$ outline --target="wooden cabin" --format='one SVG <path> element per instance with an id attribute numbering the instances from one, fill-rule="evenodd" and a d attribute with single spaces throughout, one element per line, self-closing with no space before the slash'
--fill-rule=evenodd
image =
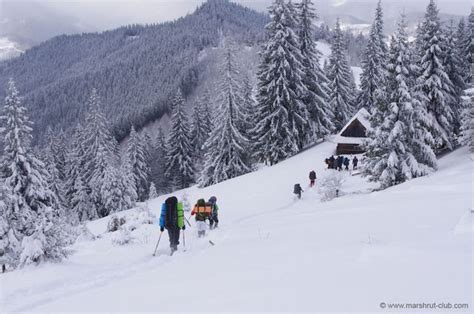
<path id="1" fill-rule="evenodd" d="M 365 152 L 361 147 L 362 142 L 367 138 L 367 132 L 370 128 L 369 113 L 366 109 L 362 108 L 354 115 L 342 129 L 335 139 L 336 145 L 336 155 L 344 155 L 360 154 Z"/>

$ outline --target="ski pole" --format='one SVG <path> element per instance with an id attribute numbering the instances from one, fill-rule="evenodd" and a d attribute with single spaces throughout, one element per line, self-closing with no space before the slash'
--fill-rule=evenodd
<path id="1" fill-rule="evenodd" d="M 163 231 L 161 231 L 160 235 L 158 240 L 154 251 L 153 256 L 157 255 L 156 254 L 157 249 L 160 242 Z"/>

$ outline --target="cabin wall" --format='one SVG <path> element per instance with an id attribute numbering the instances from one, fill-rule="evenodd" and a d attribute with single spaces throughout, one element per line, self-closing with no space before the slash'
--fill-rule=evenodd
<path id="1" fill-rule="evenodd" d="M 343 155 L 360 154 L 365 153 L 365 152 L 359 144 L 338 144 L 336 148 L 336 154 L 339 155 Z"/>

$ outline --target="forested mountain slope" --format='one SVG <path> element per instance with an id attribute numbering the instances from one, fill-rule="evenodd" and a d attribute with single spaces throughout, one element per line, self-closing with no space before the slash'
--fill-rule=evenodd
<path id="1" fill-rule="evenodd" d="M 34 120 L 37 142 L 49 126 L 56 129 L 62 128 L 67 130 L 74 126 L 87 110 L 86 101 L 93 87 L 97 88 L 107 115 L 116 136 L 120 139 L 128 132 L 132 123 L 139 127 L 154 119 L 158 118 L 167 111 L 170 97 L 180 86 L 186 96 L 197 86 L 200 70 L 199 54 L 206 48 L 218 46 L 223 36 L 229 35 L 240 45 L 255 46 L 262 39 L 267 17 L 262 14 L 225 0 L 209 0 L 193 13 L 175 21 L 163 24 L 142 26 L 136 25 L 128 26 L 106 32 L 56 37 L 29 50 L 17 58 L 0 64 L 0 98 L 4 98 L 4 88 L 9 77 L 14 77 Z"/>

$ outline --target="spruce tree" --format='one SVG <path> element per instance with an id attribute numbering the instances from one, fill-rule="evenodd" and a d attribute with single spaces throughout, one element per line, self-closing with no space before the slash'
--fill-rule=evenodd
<path id="1" fill-rule="evenodd" d="M 383 28 L 383 14 L 381 6 L 381 1 L 379 1 L 377 7 L 374 21 L 371 28 L 366 49 L 363 56 L 362 65 L 362 72 L 360 80 L 360 87 L 361 91 L 358 97 L 358 108 L 365 108 L 371 111 L 376 101 L 376 91 L 383 88 L 385 83 L 386 68 L 385 68 L 387 53 L 387 48 L 384 41 Z"/>
<path id="2" fill-rule="evenodd" d="M 205 100 L 202 98 L 196 102 L 193 109 L 192 120 L 192 129 L 191 134 L 193 150 L 193 154 L 195 163 L 194 163 L 196 171 L 199 172 L 202 168 L 203 161 L 204 159 L 203 146 L 206 141 L 210 135 L 211 127 L 210 117 L 207 116 L 205 104 Z"/>
<path id="3" fill-rule="evenodd" d="M 302 82 L 305 86 L 307 92 L 303 99 L 310 114 L 311 121 L 313 124 L 314 136 L 319 139 L 332 132 L 334 128 L 332 121 L 332 113 L 329 108 L 328 101 L 329 97 L 328 80 L 320 65 L 321 54 L 317 48 L 314 40 L 313 29 L 313 25 L 314 21 L 317 17 L 311 0 L 302 0 L 298 6 L 299 24 L 298 33 L 300 45 L 300 50 L 302 58 L 302 64 L 304 71 Z"/>
<path id="4" fill-rule="evenodd" d="M 464 69 L 463 73 L 462 71 L 463 81 L 466 83 L 470 73 L 469 72 L 470 66 L 468 58 L 467 51 L 466 47 L 470 40 L 466 25 L 465 19 L 461 18 L 458 24 L 455 37 L 456 45 L 457 52 L 459 53 L 458 57 L 461 64 L 461 69 Z"/>
<path id="5" fill-rule="evenodd" d="M 4 108 L 0 116 L 1 125 L 0 134 L 3 139 L 4 154 L 3 165 L 8 171 L 5 180 L 5 191 L 8 200 L 4 213 L 11 228 L 12 242 L 21 243 L 21 248 L 15 247 L 15 262 L 21 265 L 33 262 L 39 262 L 47 260 L 60 260 L 67 255 L 65 248 L 67 236 L 63 228 L 61 213 L 57 198 L 49 187 L 46 179 L 47 175 L 44 163 L 35 157 L 31 150 L 32 125 L 27 115 L 27 111 L 22 102 L 13 80 L 11 78 L 7 88 Z"/>
<path id="6" fill-rule="evenodd" d="M 85 147 L 83 147 L 83 139 L 84 133 L 83 126 L 79 123 L 76 127 L 72 136 L 72 140 L 66 155 L 66 168 L 65 195 L 70 213 L 70 218 L 77 223 L 81 221 L 97 218 L 95 207 L 92 202 L 88 187 L 84 182 L 86 158 L 85 151 Z"/>
<path id="7" fill-rule="evenodd" d="M 474 152 L 474 86 L 466 91 L 466 96 L 464 96 L 463 103 L 462 122 L 461 127 L 460 140 L 461 144 L 467 146 L 471 152 Z"/>
<path id="8" fill-rule="evenodd" d="M 56 149 L 55 144 L 56 139 L 49 132 L 47 137 L 48 143 L 44 153 L 44 157 L 43 158 L 46 169 L 47 176 L 46 178 L 48 185 L 51 190 L 56 196 L 58 200 L 58 204 L 61 212 L 61 216 L 66 216 L 67 200 L 66 202 L 65 194 L 64 183 L 59 170 L 58 165 L 55 160 L 55 153 Z"/>
<path id="9" fill-rule="evenodd" d="M 420 33 L 421 37 L 417 38 L 420 52 L 420 71 L 418 79 L 418 89 L 421 94 L 419 95 L 427 109 L 430 116 L 431 124 L 430 131 L 435 138 L 434 149 L 439 150 L 445 148 L 451 149 L 454 132 L 454 121 L 453 111 L 451 107 L 453 85 L 446 72 L 443 62 L 445 56 L 442 50 L 443 42 L 443 35 L 437 7 L 433 0 L 430 0 L 421 28 Z"/>
<path id="10" fill-rule="evenodd" d="M 4 186 L 0 184 L 0 249 L 3 253 L 3 258 L 6 262 L 6 263 L 14 266 L 18 264 L 19 258 L 21 251 L 21 243 L 19 242 L 21 238 L 17 231 L 14 229 L 15 213 L 11 209 L 9 194 L 6 191 Z"/>
<path id="11" fill-rule="evenodd" d="M 194 181 L 193 151 L 191 135 L 189 125 L 189 121 L 184 110 L 184 100 L 179 89 L 173 100 L 173 113 L 171 119 L 171 127 L 167 138 L 166 167 L 166 175 L 169 179 L 175 189 L 181 189 L 189 187 Z"/>
<path id="12" fill-rule="evenodd" d="M 158 194 L 155 186 L 153 182 L 150 185 L 148 199 L 154 199 L 158 197 Z"/>
<path id="13" fill-rule="evenodd" d="M 163 131 L 161 127 L 159 127 L 154 142 L 154 149 L 152 153 L 151 164 L 151 177 L 154 184 L 157 189 L 161 194 L 166 193 L 169 191 L 170 186 L 165 174 L 166 168 L 166 146 L 165 137 Z"/>
<path id="14" fill-rule="evenodd" d="M 110 133 L 105 115 L 102 111 L 100 99 L 96 89 L 93 89 L 90 97 L 88 106 L 89 110 L 86 116 L 86 123 L 84 133 L 82 146 L 85 150 L 84 155 L 85 163 L 83 172 L 82 183 L 87 185 L 89 194 L 95 206 L 98 218 L 107 216 L 110 211 L 105 205 L 104 195 L 101 194 L 105 185 L 108 184 L 106 174 L 108 168 L 110 163 L 116 163 L 116 157 L 117 143 Z"/>
<path id="15" fill-rule="evenodd" d="M 335 29 L 331 55 L 329 59 L 329 65 L 328 74 L 330 93 L 329 105 L 334 114 L 333 123 L 336 130 L 340 130 L 349 119 L 354 112 L 353 105 L 354 100 L 353 95 L 355 91 L 352 73 L 347 61 L 344 50 L 343 39 L 343 35 L 340 26 L 339 20 L 337 20 Z"/>
<path id="16" fill-rule="evenodd" d="M 241 115 L 240 120 L 238 124 L 238 128 L 244 137 L 250 141 L 249 146 L 253 135 L 251 131 L 255 125 L 257 121 L 256 122 L 254 114 L 256 107 L 256 102 L 254 92 L 254 88 L 249 74 L 247 73 L 244 77 L 242 83 L 241 91 L 242 103 L 240 107 Z M 247 148 L 250 149 L 250 147 Z"/>
<path id="17" fill-rule="evenodd" d="M 130 162 L 131 168 L 136 186 L 136 190 L 138 195 L 138 201 L 142 202 L 146 200 L 148 195 L 148 189 L 150 173 L 148 162 L 149 157 L 147 157 L 148 153 L 147 153 L 145 145 L 146 141 L 144 137 L 142 137 L 136 132 L 134 127 L 132 126 L 129 136 L 127 150 L 128 157 Z"/>
<path id="18" fill-rule="evenodd" d="M 470 70 L 466 71 L 465 83 L 469 84 L 474 83 L 474 7 L 473 7 L 470 14 L 468 18 L 466 29 L 466 33 L 463 47 L 464 55 Z"/>
<path id="19" fill-rule="evenodd" d="M 124 174 L 120 173 L 116 167 L 108 163 L 105 173 L 105 184 L 101 186 L 100 194 L 103 201 L 103 207 L 107 210 L 103 215 L 108 215 L 117 212 L 125 210 L 130 208 L 130 205 L 126 197 L 125 190 L 126 188 L 123 183 L 122 178 Z"/>
<path id="20" fill-rule="evenodd" d="M 252 131 L 255 142 L 255 157 L 262 162 L 274 164 L 295 154 L 302 149 L 308 134 L 311 132 L 309 113 L 302 99 L 307 92 L 302 80 L 303 75 L 299 39 L 295 32 L 296 26 L 295 18 L 292 14 L 294 10 L 282 0 L 276 0 L 270 8 L 271 22 L 266 26 L 267 40 L 260 55 L 261 60 L 258 71 L 258 83 L 256 119 L 257 123 Z"/>
<path id="21" fill-rule="evenodd" d="M 452 20 L 446 29 L 442 49 L 443 47 L 444 57 L 443 64 L 445 68 L 445 72 L 452 83 L 449 87 L 449 104 L 453 112 L 454 126 L 454 130 L 455 134 L 459 134 L 459 129 L 461 122 L 461 115 L 462 111 L 461 96 L 466 86 L 464 80 L 463 74 L 466 70 L 462 68 L 463 64 L 461 58 L 461 53 L 458 48 L 458 41 Z"/>
<path id="22" fill-rule="evenodd" d="M 138 198 L 138 194 L 136 188 L 137 185 L 135 181 L 135 177 L 132 166 L 131 162 L 127 154 L 123 154 L 120 167 L 120 175 L 121 173 L 120 179 L 122 188 L 124 207 L 130 208 L 134 206 Z"/>
<path id="23" fill-rule="evenodd" d="M 238 94 L 239 90 L 239 86 L 236 80 L 238 72 L 234 64 L 234 56 L 229 48 L 225 55 L 225 60 L 222 66 L 222 77 L 218 102 L 220 110 L 217 120 L 217 124 L 204 146 L 204 150 L 206 151 L 204 168 L 201 175 L 200 182 L 200 186 L 204 187 L 250 172 L 251 169 L 249 164 L 248 153 L 246 149 L 248 141 L 242 134 L 238 127 L 242 116 L 241 107 L 243 102 L 241 97 Z"/>
<path id="24" fill-rule="evenodd" d="M 413 178 L 425 175 L 436 168 L 436 158 L 429 144 L 432 139 L 426 127 L 429 123 L 427 114 L 423 105 L 412 96 L 412 91 L 408 83 L 413 74 L 410 69 L 410 60 L 407 34 L 404 16 L 403 15 L 396 36 L 396 40 L 392 40 L 391 54 L 389 68 L 392 73 L 388 79 L 392 81 L 388 90 L 390 103 L 382 114 L 382 118 L 378 125 L 373 125 L 376 130 L 370 133 L 371 140 L 367 147 L 367 154 L 368 159 L 364 167 L 371 180 L 379 181 L 383 189 Z"/>

